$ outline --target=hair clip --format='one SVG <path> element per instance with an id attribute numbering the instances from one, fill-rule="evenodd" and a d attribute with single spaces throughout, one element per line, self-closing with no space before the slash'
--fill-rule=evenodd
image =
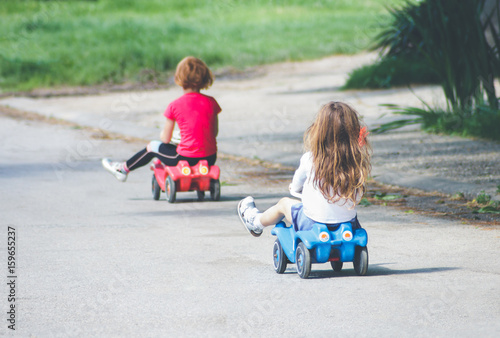
<path id="1" fill-rule="evenodd" d="M 358 141 L 360 147 L 362 147 L 366 144 L 366 140 L 369 133 L 367 130 L 367 127 L 364 127 L 360 129 L 360 131 Z"/>

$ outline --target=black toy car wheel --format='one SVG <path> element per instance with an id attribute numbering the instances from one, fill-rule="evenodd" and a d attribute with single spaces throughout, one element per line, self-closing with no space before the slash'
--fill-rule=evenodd
<path id="1" fill-rule="evenodd" d="M 274 243 L 273 250 L 273 263 L 275 271 L 279 274 L 283 274 L 286 269 L 288 260 L 280 242 L 277 238 Z"/>
<path id="2" fill-rule="evenodd" d="M 305 279 L 309 276 L 311 269 L 311 258 L 309 250 L 307 249 L 305 245 L 301 242 L 298 246 L 296 250 L 296 261 L 297 271 L 300 277 Z"/>
<path id="3" fill-rule="evenodd" d="M 220 182 L 217 178 L 217 180 L 211 180 L 210 187 L 211 200 L 218 201 L 220 200 L 220 195 L 221 191 L 220 186 Z"/>
<path id="4" fill-rule="evenodd" d="M 335 272 L 339 272 L 341 271 L 343 266 L 343 262 L 339 261 L 332 261 L 330 262 L 332 267 L 332 268 Z"/>
<path id="5" fill-rule="evenodd" d="M 175 181 L 169 176 L 168 176 L 165 183 L 165 188 L 167 201 L 170 203 L 174 203 L 176 199 L 176 188 Z"/>
<path id="6" fill-rule="evenodd" d="M 205 196 L 205 191 L 199 191 L 198 189 L 197 193 L 197 197 L 198 201 L 203 201 Z"/>
<path id="7" fill-rule="evenodd" d="M 158 183 L 154 174 L 152 176 L 152 191 L 153 199 L 155 200 L 159 200 L 161 192 L 161 188 Z"/>
<path id="8" fill-rule="evenodd" d="M 368 268 L 368 251 L 366 247 L 356 247 L 356 249 L 353 263 L 355 272 L 359 275 L 362 276 L 366 275 Z"/>

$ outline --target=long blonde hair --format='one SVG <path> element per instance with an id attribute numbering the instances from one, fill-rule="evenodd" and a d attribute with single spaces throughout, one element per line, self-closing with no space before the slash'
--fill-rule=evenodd
<path id="1" fill-rule="evenodd" d="M 362 132 L 357 112 L 347 104 L 340 102 L 330 102 L 321 108 L 314 122 L 307 130 L 304 136 L 304 142 L 306 149 L 312 152 L 314 177 L 314 183 L 322 193 L 325 198 L 333 203 L 343 198 L 347 201 L 351 200 L 355 205 L 365 191 L 365 183 L 371 168 L 370 160 L 371 148 Z"/>

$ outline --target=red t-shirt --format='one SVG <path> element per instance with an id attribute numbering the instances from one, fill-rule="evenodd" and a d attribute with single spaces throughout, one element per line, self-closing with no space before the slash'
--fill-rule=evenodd
<path id="1" fill-rule="evenodd" d="M 164 114 L 165 117 L 176 122 L 179 127 L 181 135 L 181 141 L 177 148 L 177 152 L 182 156 L 195 158 L 211 156 L 217 152 L 215 128 L 217 123 L 217 114 L 222 111 L 216 100 L 212 97 L 194 92 L 196 93 L 187 93 L 170 103 Z"/>

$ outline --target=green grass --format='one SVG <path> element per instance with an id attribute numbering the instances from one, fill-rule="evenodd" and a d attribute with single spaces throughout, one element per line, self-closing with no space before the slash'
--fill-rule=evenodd
<path id="1" fill-rule="evenodd" d="M 96 1 L 0 1 L 0 88 L 4 90 L 27 90 L 39 87 L 149 81 L 153 80 L 164 82 L 169 71 L 175 68 L 178 61 L 186 55 L 194 55 L 203 58 L 212 69 L 231 66 L 238 69 L 250 66 L 281 61 L 311 59 L 333 54 L 358 52 L 366 48 L 389 17 L 384 6 L 403 2 L 399 0 L 334 0 L 216 0 L 100 0 Z"/>
<path id="2" fill-rule="evenodd" d="M 383 55 L 381 61 L 374 65 L 355 70 L 344 87 L 348 88 L 377 85 L 388 87 L 397 75 L 403 78 L 413 78 L 411 82 L 421 82 L 421 76 L 427 73 L 434 76 L 442 88 L 446 98 L 446 107 L 432 107 L 425 103 L 426 109 L 407 107 L 388 106 L 396 114 L 410 116 L 404 119 L 386 123 L 372 132 L 382 132 L 411 124 L 420 124 L 423 129 L 431 132 L 453 134 L 468 137 L 477 137 L 499 141 L 500 109 L 498 98 L 494 89 L 494 80 L 500 73 L 500 59 L 498 51 L 500 44 L 500 33 L 494 23 L 498 23 L 499 2 L 491 2 L 496 7 L 485 16 L 484 10 L 485 0 L 473 0 L 458 2 L 447 0 L 405 0 L 403 7 L 390 10 L 392 21 L 376 38 L 374 47 L 382 49 Z M 488 28 L 494 44 L 488 43 L 486 32 Z"/>
<path id="3" fill-rule="evenodd" d="M 407 117 L 398 120 L 386 123 L 372 130 L 373 133 L 381 133 L 409 125 L 416 124 L 420 124 L 422 129 L 428 132 L 435 133 L 441 133 L 466 137 L 477 137 L 479 138 L 500 141 L 500 135 L 498 132 L 498 126 L 500 126 L 500 110 L 493 109 L 484 104 L 479 106 L 458 111 L 452 111 L 440 108 L 434 108 L 426 104 L 426 108 L 424 109 L 413 107 L 405 107 L 389 104 L 383 105 L 391 110 L 393 114 Z"/>
<path id="4" fill-rule="evenodd" d="M 342 89 L 366 89 L 364 88 L 375 89 L 388 88 L 400 86 L 405 86 L 413 84 L 437 84 L 439 81 L 437 74 L 421 59 L 410 60 L 399 57 L 385 57 L 373 64 L 363 66 L 352 71 L 349 75 L 348 79 Z"/>

